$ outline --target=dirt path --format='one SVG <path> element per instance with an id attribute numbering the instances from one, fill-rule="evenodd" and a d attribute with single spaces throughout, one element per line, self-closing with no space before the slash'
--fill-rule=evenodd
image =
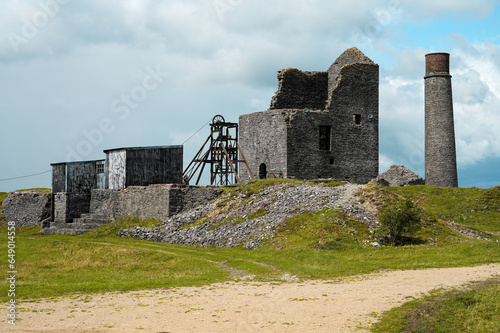
<path id="1" fill-rule="evenodd" d="M 490 264 L 485 266 L 428 270 L 398 271 L 358 276 L 340 281 L 314 281 L 282 283 L 231 282 L 198 287 L 168 289 L 122 293 L 110 293 L 87 296 L 77 296 L 19 304 L 21 309 L 16 326 L 10 326 L 4 319 L 0 324 L 0 332 L 69 332 L 73 333 L 94 332 L 282 332 L 362 332 L 366 330 L 356 330 L 357 326 L 367 326 L 374 318 L 374 313 L 380 313 L 436 288 L 447 288 L 500 275 L 500 264 Z"/>

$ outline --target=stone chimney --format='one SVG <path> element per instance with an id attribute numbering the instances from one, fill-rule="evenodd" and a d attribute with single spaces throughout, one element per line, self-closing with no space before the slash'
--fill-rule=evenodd
<path id="1" fill-rule="evenodd" d="M 431 53 L 426 55 L 425 96 L 425 179 L 426 185 L 442 187 L 458 187 L 455 138 L 452 93 L 451 76 L 449 72 L 449 61 L 450 55 L 447 53 Z"/>

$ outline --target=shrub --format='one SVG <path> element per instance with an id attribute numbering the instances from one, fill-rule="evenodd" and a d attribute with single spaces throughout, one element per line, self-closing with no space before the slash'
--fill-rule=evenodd
<path id="1" fill-rule="evenodd" d="M 384 241 L 390 243 L 391 245 L 395 245 L 404 243 L 404 237 L 411 236 L 421 228 L 419 212 L 415 209 L 413 202 L 409 199 L 406 200 L 397 204 L 385 204 L 381 210 L 379 221 L 381 226 L 378 230 L 378 232 Z"/>

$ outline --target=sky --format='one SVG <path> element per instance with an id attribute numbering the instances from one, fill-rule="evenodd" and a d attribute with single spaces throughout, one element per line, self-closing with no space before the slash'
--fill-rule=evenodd
<path id="1" fill-rule="evenodd" d="M 209 134 L 208 122 L 219 113 L 228 121 L 237 122 L 239 115 L 266 110 L 278 86 L 277 71 L 289 67 L 312 71 L 324 71 L 348 47 L 356 47 L 380 66 L 380 173 L 384 172 L 393 164 L 402 164 L 424 177 L 424 91 L 425 53 L 446 52 L 451 54 L 450 70 L 452 77 L 459 186 L 489 188 L 500 184 L 500 2 L 491 0 L 464 1 L 460 0 L 374 0 L 370 1 L 284 0 L 269 1 L 257 0 L 85 0 L 0 0 L 0 191 L 51 186 L 50 162 L 104 159 L 103 149 L 136 146 L 184 145 L 184 166 L 192 159 Z"/>

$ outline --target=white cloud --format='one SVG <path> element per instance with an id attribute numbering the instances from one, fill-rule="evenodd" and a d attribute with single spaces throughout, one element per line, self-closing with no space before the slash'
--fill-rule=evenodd
<path id="1" fill-rule="evenodd" d="M 403 5 L 408 7 L 408 13 L 418 19 L 429 19 L 429 18 L 451 13 L 456 14 L 465 14 L 471 17 L 477 18 L 488 14 L 492 12 L 494 8 L 499 3 L 495 0 L 478 0 L 474 1 L 462 0 L 420 0 L 418 1 L 400 1 Z"/>
<path id="2" fill-rule="evenodd" d="M 382 173 L 388 170 L 390 167 L 391 166 L 395 164 L 394 160 L 393 160 L 389 157 L 383 154 L 380 154 L 379 159 L 379 173 Z"/>
<path id="3" fill-rule="evenodd" d="M 466 165 L 473 165 L 489 156 L 500 157 L 500 132 L 497 127 L 500 122 L 500 79 L 500 46 L 485 42 L 472 44 L 462 44 L 461 48 L 452 51 L 453 66 L 452 70 L 454 95 L 454 104 L 457 144 L 458 162 Z"/>

